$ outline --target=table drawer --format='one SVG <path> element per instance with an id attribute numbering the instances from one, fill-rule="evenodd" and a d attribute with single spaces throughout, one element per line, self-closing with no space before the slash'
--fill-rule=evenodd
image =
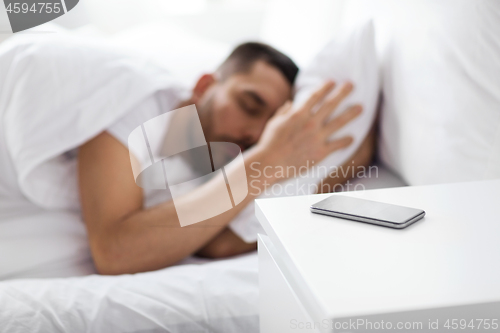
<path id="1" fill-rule="evenodd" d="M 313 325 L 313 321 L 287 280 L 280 268 L 274 259 L 276 255 L 274 247 L 267 236 L 260 235 L 258 244 L 259 248 L 259 272 L 260 294 L 260 333 L 293 332 L 301 331 L 314 332 L 320 332 L 309 326 Z"/>

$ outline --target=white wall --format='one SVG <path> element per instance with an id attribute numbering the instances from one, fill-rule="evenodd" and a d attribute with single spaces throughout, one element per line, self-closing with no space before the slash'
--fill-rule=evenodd
<path id="1" fill-rule="evenodd" d="M 261 28 L 261 36 L 263 40 L 277 47 L 283 51 L 291 55 L 297 63 L 301 66 L 308 63 L 311 58 L 332 38 L 339 29 L 345 0 L 273 0 L 268 2 L 264 15 L 263 24 Z"/>
<path id="2" fill-rule="evenodd" d="M 346 0 L 181 0 L 83 0 L 72 12 L 56 21 L 69 28 L 90 23 L 106 33 L 112 34 L 134 26 L 155 21 L 161 21 L 175 24 L 188 31 L 204 38 L 220 41 L 231 45 L 250 40 L 260 40 L 271 44 L 292 56 L 300 66 L 306 64 L 311 58 L 339 29 Z"/>
<path id="3" fill-rule="evenodd" d="M 352 0 L 80 0 L 79 4 L 71 11 L 53 22 L 70 29 L 91 25 L 104 34 L 113 34 L 143 24 L 154 22 L 164 22 L 177 25 L 186 31 L 207 39 L 234 45 L 247 40 L 259 40 L 269 43 L 290 55 L 301 65 L 306 64 L 311 58 L 339 29 L 345 4 Z M 0 5 L 0 30 L 9 30 L 4 8 Z"/>
<path id="4" fill-rule="evenodd" d="M 73 10 L 84 17 L 87 22 L 93 24 L 105 33 L 112 34 L 138 25 L 155 21 L 162 21 L 179 25 L 189 32 L 194 32 L 200 36 L 234 44 L 244 39 L 254 39 L 259 37 L 261 23 L 267 0 L 137 0 L 81 0 L 79 5 Z M 60 21 L 63 25 L 67 23 Z"/>

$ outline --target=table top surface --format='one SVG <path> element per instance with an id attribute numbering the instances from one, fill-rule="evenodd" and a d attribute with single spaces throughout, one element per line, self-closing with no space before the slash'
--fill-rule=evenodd
<path id="1" fill-rule="evenodd" d="M 310 213 L 309 206 L 333 194 L 264 199 L 256 200 L 256 214 L 278 252 L 296 269 L 307 290 L 318 303 L 324 313 L 334 318 L 432 308 L 466 304 L 500 301 L 500 214 L 500 180 L 408 187 L 342 193 L 332 195 L 345 195 L 426 210 L 426 217 L 405 229 L 394 229 Z"/>

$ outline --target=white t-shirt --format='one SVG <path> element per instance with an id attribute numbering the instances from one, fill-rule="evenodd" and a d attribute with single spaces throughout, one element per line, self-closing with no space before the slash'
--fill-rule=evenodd
<path id="1" fill-rule="evenodd" d="M 187 91 L 181 92 L 178 90 L 165 90 L 157 92 L 144 100 L 125 116 L 118 121 L 106 130 L 126 147 L 128 147 L 128 139 L 133 130 L 140 126 L 149 120 L 176 109 L 181 102 L 190 96 Z M 251 204 L 231 222 L 229 226 L 234 233 L 247 242 L 255 242 L 257 239 L 257 233 L 264 233 L 254 214 L 253 204 Z M 172 196 L 167 186 L 167 190 L 163 189 L 161 190 L 144 188 L 144 205 L 146 208 L 155 206 L 164 202 L 172 200 Z M 179 175 L 186 176 L 186 171 L 191 168 L 185 164 L 179 163 L 169 163 L 169 175 L 175 174 L 177 169 Z M 186 192 L 196 190 L 195 186 L 185 189 Z"/>

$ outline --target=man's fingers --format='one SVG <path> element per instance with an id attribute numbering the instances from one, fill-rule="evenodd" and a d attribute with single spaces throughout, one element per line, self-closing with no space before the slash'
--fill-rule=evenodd
<path id="1" fill-rule="evenodd" d="M 344 126 L 357 117 L 362 113 L 362 105 L 356 105 L 351 107 L 347 110 L 332 120 L 327 123 L 324 128 L 324 132 L 326 136 L 329 136 Z"/>
<path id="2" fill-rule="evenodd" d="M 331 113 L 335 111 L 338 106 L 352 91 L 354 87 L 352 83 L 348 82 L 342 85 L 333 95 L 324 102 L 318 110 L 315 116 L 319 118 L 320 121 L 323 121 L 329 117 Z"/>
<path id="3" fill-rule="evenodd" d="M 352 144 L 353 140 L 354 141 L 352 137 L 348 136 L 341 138 L 327 143 L 327 148 L 329 152 L 330 153 L 334 152 L 338 150 L 343 149 L 347 147 Z"/>
<path id="4" fill-rule="evenodd" d="M 300 112 L 303 112 L 308 115 L 311 115 L 311 110 L 328 95 L 335 86 L 335 83 L 332 81 L 327 81 L 318 89 L 311 95 L 301 108 Z"/>

